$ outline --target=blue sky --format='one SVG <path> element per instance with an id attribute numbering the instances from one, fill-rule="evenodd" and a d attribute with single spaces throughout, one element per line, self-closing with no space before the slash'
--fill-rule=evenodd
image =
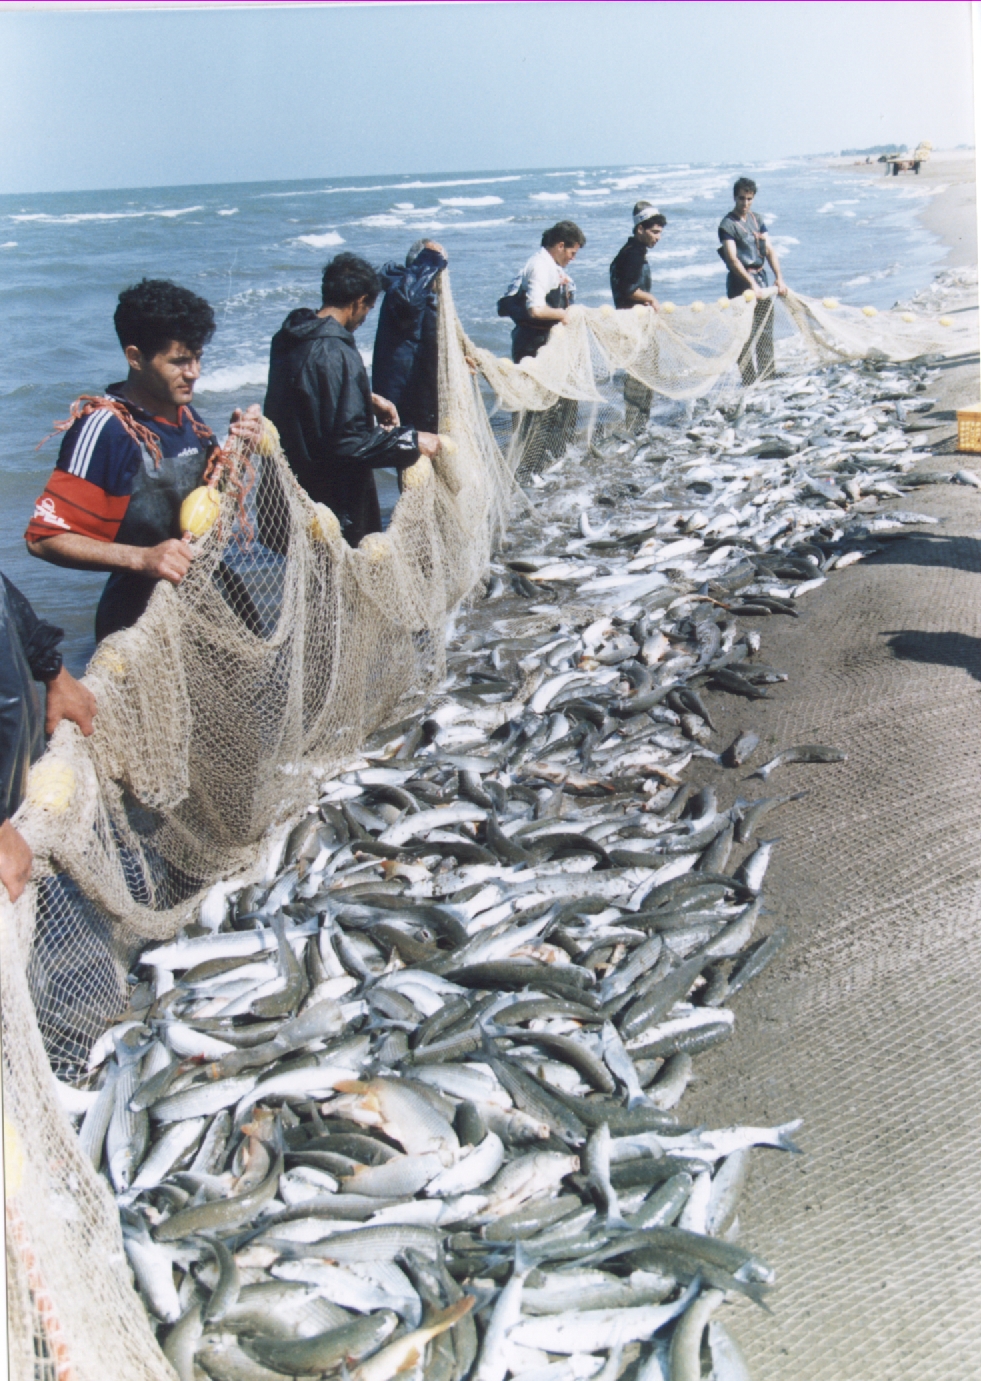
<path id="1" fill-rule="evenodd" d="M 973 142 L 970 4 L 931 3 L 650 3 L 630 3 L 548 3 L 295 5 L 148 9 L 14 9 L 0 13 L 0 193 L 152 186 L 369 174 L 773 158 L 929 138 L 938 148 Z"/>

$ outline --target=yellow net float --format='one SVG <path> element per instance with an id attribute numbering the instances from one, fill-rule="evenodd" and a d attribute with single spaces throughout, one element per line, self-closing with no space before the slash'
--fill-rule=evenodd
<path id="1" fill-rule="evenodd" d="M 214 525 L 219 515 L 221 507 L 221 496 L 210 486 L 200 486 L 192 491 L 184 500 L 181 506 L 179 518 L 181 533 L 190 532 L 194 538 L 203 537 Z"/>
<path id="2" fill-rule="evenodd" d="M 743 300 L 748 303 L 753 302 L 755 299 L 756 295 L 754 291 L 747 288 L 742 294 Z"/>
<path id="3" fill-rule="evenodd" d="M 307 530 L 310 538 L 313 542 L 328 543 L 333 543 L 341 537 L 341 526 L 337 516 L 325 505 L 316 503 L 314 512 L 310 519 Z"/>
<path id="4" fill-rule="evenodd" d="M 614 314 L 614 309 L 610 304 L 606 303 L 601 306 L 600 311 L 600 315 L 605 318 L 611 318 Z"/>
<path id="5" fill-rule="evenodd" d="M 102 644 L 98 650 L 95 664 L 96 669 L 105 671 L 118 680 L 125 680 L 127 673 L 127 665 L 119 653 L 112 647 Z"/>
<path id="6" fill-rule="evenodd" d="M 704 311 L 705 305 L 701 300 L 697 300 L 691 303 L 691 311 L 694 313 L 700 313 Z"/>
<path id="7" fill-rule="evenodd" d="M 675 304 L 671 302 L 664 302 L 660 304 L 660 310 L 665 313 L 670 314 L 676 310 Z"/>
<path id="8" fill-rule="evenodd" d="M 901 319 L 905 322 L 913 323 L 916 319 L 913 313 L 907 312 L 903 312 L 901 315 Z"/>
<path id="9" fill-rule="evenodd" d="M 402 484 L 404 489 L 413 489 L 422 487 L 428 482 L 432 474 L 432 464 L 427 456 L 421 455 L 416 463 L 402 471 Z"/>
<path id="10" fill-rule="evenodd" d="M 728 309 L 730 305 L 730 300 L 726 297 L 719 297 L 716 304 L 720 310 Z"/>
<path id="11" fill-rule="evenodd" d="M 40 760 L 30 772 L 26 796 L 29 804 L 49 811 L 54 814 L 63 814 L 68 807 L 74 795 L 76 782 L 73 768 L 66 761 L 53 757 L 45 757 Z"/>
<path id="12" fill-rule="evenodd" d="M 392 550 L 390 540 L 384 534 L 372 533 L 365 536 L 360 543 L 359 550 L 364 553 L 372 564 L 379 564 L 391 556 Z"/>
<path id="13" fill-rule="evenodd" d="M 826 308 L 830 310 L 836 309 L 840 305 L 838 300 L 833 297 L 826 297 L 822 299 L 822 305 Z"/>
<path id="14" fill-rule="evenodd" d="M 281 443 L 277 428 L 269 419 L 263 416 L 261 436 L 255 452 L 265 458 L 271 457 L 279 450 Z"/>
<path id="15" fill-rule="evenodd" d="M 873 306 L 867 305 L 861 309 L 863 315 L 870 318 L 878 315 L 877 309 Z"/>
<path id="16" fill-rule="evenodd" d="M 952 326 L 953 324 L 952 318 L 948 316 L 943 316 L 939 318 L 939 323 L 941 326 L 948 327 Z"/>
<path id="17" fill-rule="evenodd" d="M 452 456 L 457 454 L 459 448 L 457 442 L 450 436 L 444 433 L 440 433 L 439 436 L 441 451 L 448 456 Z"/>

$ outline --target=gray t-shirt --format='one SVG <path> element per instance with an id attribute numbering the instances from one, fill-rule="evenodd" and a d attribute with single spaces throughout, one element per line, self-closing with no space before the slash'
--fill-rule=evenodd
<path id="1" fill-rule="evenodd" d="M 765 261 L 765 255 L 767 228 L 760 218 L 750 211 L 745 220 L 739 220 L 730 213 L 721 222 L 717 230 L 721 246 L 727 240 L 735 242 L 736 254 L 741 264 L 749 268 L 759 268 Z"/>

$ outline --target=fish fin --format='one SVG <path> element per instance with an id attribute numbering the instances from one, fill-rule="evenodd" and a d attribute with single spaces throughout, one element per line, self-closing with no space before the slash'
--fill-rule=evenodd
<path id="1" fill-rule="evenodd" d="M 422 1353 L 418 1346 L 414 1346 L 406 1355 L 397 1368 L 395 1374 L 399 1375 L 415 1368 L 421 1359 Z"/>
<path id="2" fill-rule="evenodd" d="M 639 1094 L 634 1094 L 628 1097 L 627 1110 L 630 1111 L 637 1107 L 643 1107 L 654 1108 L 656 1106 L 646 1094 L 641 1093 Z"/>
<path id="3" fill-rule="evenodd" d="M 777 1142 L 779 1148 L 798 1155 L 805 1154 L 802 1150 L 790 1137 L 789 1133 L 796 1130 L 802 1125 L 803 1119 L 797 1119 L 779 1128 Z"/>
<path id="4" fill-rule="evenodd" d="M 334 1085 L 335 1089 L 341 1092 L 355 1094 L 366 1092 L 369 1086 L 366 1082 L 355 1079 L 339 1081 Z"/>
<path id="5" fill-rule="evenodd" d="M 434 1313 L 428 1324 L 421 1330 L 430 1338 L 437 1336 L 451 1328 L 472 1309 L 475 1303 L 475 1295 L 465 1294 L 459 1299 L 438 1312 Z"/>

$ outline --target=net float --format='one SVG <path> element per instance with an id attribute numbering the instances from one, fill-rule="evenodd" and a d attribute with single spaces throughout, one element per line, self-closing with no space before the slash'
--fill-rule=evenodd
<path id="1" fill-rule="evenodd" d="M 194 537 L 199 538 L 205 535 L 212 528 L 220 513 L 221 503 L 220 495 L 211 487 L 201 486 L 192 491 L 184 500 L 181 506 L 179 520 L 182 534 L 188 532 Z"/>

